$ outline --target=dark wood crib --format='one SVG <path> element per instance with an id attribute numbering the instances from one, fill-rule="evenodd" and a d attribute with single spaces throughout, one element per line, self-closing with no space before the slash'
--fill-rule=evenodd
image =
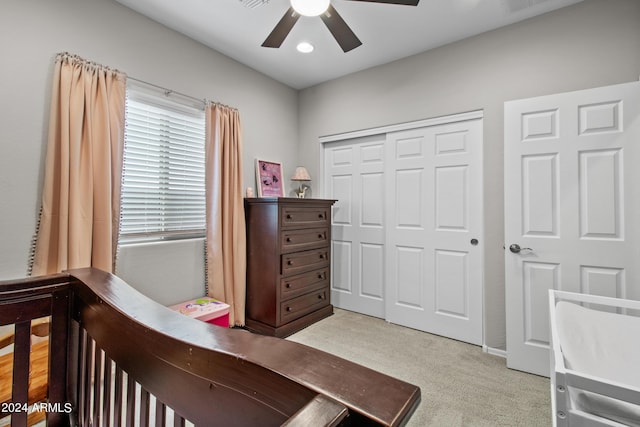
<path id="1" fill-rule="evenodd" d="M 310 347 L 277 338 L 258 335 L 243 330 L 222 328 L 186 317 L 152 301 L 115 276 L 96 269 L 86 268 L 55 275 L 0 282 L 0 325 L 15 324 L 10 380 L 3 379 L 0 386 L 9 398 L 2 402 L 0 425 L 10 417 L 12 426 L 24 426 L 39 414 L 49 426 L 242 426 L 393 426 L 405 424 L 420 401 L 420 388 Z M 38 370 L 34 368 L 33 326 L 42 322 L 43 318 L 49 320 L 50 327 L 45 346 L 45 391 L 43 397 L 32 396 Z"/>

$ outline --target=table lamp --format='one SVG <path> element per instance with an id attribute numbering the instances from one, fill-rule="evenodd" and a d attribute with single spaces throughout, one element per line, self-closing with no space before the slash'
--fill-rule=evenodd
<path id="1" fill-rule="evenodd" d="M 304 198 L 306 190 L 310 187 L 301 182 L 312 180 L 308 172 L 305 167 L 297 167 L 295 172 L 291 179 L 293 181 L 300 181 L 300 185 L 299 188 L 295 190 L 296 194 L 298 198 Z"/>

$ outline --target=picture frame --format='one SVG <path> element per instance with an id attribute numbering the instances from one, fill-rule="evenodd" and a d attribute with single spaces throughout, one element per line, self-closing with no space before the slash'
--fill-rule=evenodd
<path id="1" fill-rule="evenodd" d="M 282 164 L 278 162 L 269 161 L 261 159 L 256 159 L 256 175 L 257 193 L 258 197 L 284 197 L 284 183 L 282 175 Z"/>

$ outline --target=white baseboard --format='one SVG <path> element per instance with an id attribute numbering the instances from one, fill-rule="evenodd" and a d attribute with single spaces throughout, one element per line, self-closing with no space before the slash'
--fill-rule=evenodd
<path id="1" fill-rule="evenodd" d="M 489 347 L 485 345 L 482 346 L 483 352 L 493 355 L 501 357 L 506 358 L 507 356 L 506 350 L 495 348 Z"/>

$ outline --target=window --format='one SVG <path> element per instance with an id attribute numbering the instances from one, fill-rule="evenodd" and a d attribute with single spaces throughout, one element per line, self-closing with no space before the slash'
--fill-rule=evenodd
<path id="1" fill-rule="evenodd" d="M 204 235 L 205 225 L 205 118 L 203 109 L 179 103 L 157 94 L 152 94 L 131 85 L 127 88 L 126 118 L 121 208 L 120 243 L 133 241 L 199 237 Z"/>

